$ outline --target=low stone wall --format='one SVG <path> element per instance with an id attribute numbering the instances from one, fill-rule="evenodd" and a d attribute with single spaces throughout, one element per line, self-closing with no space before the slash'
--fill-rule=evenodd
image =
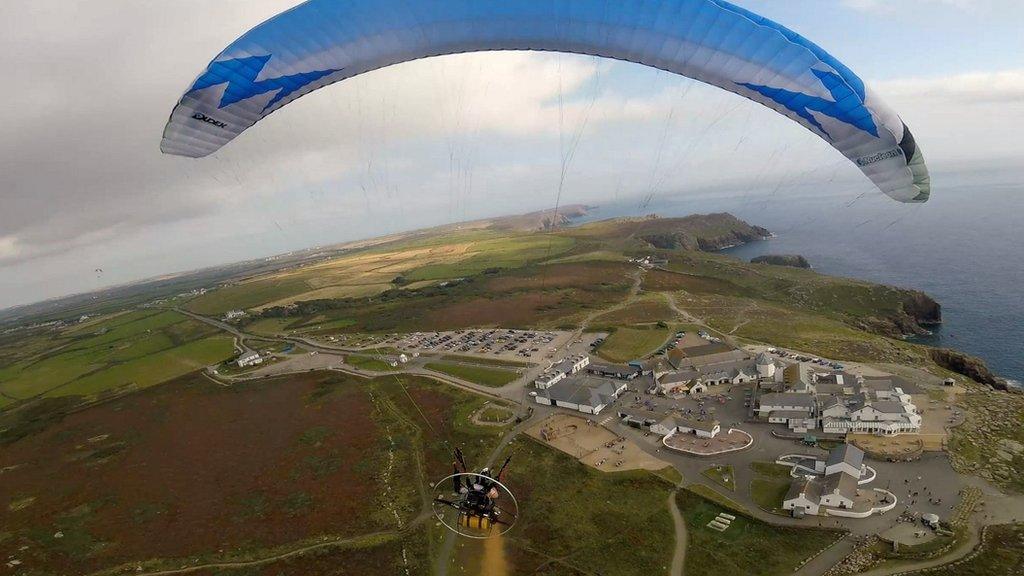
<path id="1" fill-rule="evenodd" d="M 892 498 L 893 501 L 879 507 L 872 507 L 869 511 L 857 512 L 851 510 L 826 508 L 827 515 L 848 518 L 861 519 L 869 517 L 875 514 L 883 514 L 894 509 L 898 502 L 895 495 L 883 489 L 875 488 L 874 491 L 885 494 Z"/>

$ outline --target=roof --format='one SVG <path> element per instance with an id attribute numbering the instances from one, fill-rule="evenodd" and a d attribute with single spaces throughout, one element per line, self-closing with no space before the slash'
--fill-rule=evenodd
<path id="1" fill-rule="evenodd" d="M 842 463 L 846 463 L 858 471 L 862 468 L 864 457 L 864 452 L 859 448 L 851 444 L 846 443 L 836 447 L 830 452 L 826 461 L 826 466 L 830 466 Z"/>
<path id="2" fill-rule="evenodd" d="M 881 413 L 896 414 L 901 414 L 906 412 L 906 408 L 901 402 L 893 400 L 886 400 L 884 401 L 879 401 L 873 402 L 869 405 Z"/>
<path id="3" fill-rule="evenodd" d="M 541 391 L 541 395 L 551 400 L 591 406 L 606 405 L 613 399 L 617 387 L 607 380 L 583 377 L 576 376 L 564 379 L 556 383 L 546 390 Z"/>
<path id="4" fill-rule="evenodd" d="M 778 410 L 770 412 L 772 417 L 792 419 L 805 419 L 808 417 L 808 413 L 806 411 L 792 410 Z"/>
<path id="5" fill-rule="evenodd" d="M 764 366 L 770 365 L 774 364 L 773 360 L 765 353 L 763 352 L 758 354 L 755 361 L 757 365 Z"/>
<path id="6" fill-rule="evenodd" d="M 637 367 L 624 364 L 594 363 L 590 363 L 586 368 L 587 371 L 598 373 L 611 374 L 620 374 L 625 375 L 634 374 L 640 371 Z"/>
<path id="7" fill-rule="evenodd" d="M 680 349 L 687 357 L 692 359 L 703 356 L 736 350 L 727 344 L 719 342 L 709 342 L 705 344 Z"/>
<path id="8" fill-rule="evenodd" d="M 802 494 L 808 499 L 816 504 L 820 502 L 821 488 L 821 483 L 814 477 L 803 476 L 793 480 L 787 493 L 784 500 L 791 500 L 797 498 Z"/>
<path id="9" fill-rule="evenodd" d="M 683 371 L 667 373 L 661 376 L 658 383 L 663 385 L 668 384 L 672 384 L 687 383 L 693 380 L 700 378 L 700 373 L 692 370 L 685 370 Z"/>
<path id="10" fill-rule="evenodd" d="M 805 393 L 794 393 L 789 392 L 785 393 L 770 393 L 762 395 L 760 402 L 760 406 L 798 406 L 813 409 L 815 405 L 815 400 L 813 395 Z"/>
<path id="11" fill-rule="evenodd" d="M 823 494 L 837 493 L 845 498 L 852 500 L 856 497 L 858 484 L 858 478 L 846 472 L 842 472 L 826 476 L 823 482 Z"/>
<path id="12" fill-rule="evenodd" d="M 668 416 L 660 422 L 663 427 L 674 428 L 680 427 L 711 432 L 716 426 L 720 426 L 720 422 L 714 419 L 701 421 L 695 419 L 691 419 L 678 416 Z"/>

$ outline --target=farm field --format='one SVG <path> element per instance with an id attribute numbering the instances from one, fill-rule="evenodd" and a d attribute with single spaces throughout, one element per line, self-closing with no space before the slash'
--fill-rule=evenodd
<path id="1" fill-rule="evenodd" d="M 608 361 L 620 363 L 640 359 L 654 352 L 667 341 L 671 333 L 669 328 L 662 328 L 652 325 L 639 327 L 625 327 L 616 329 L 597 350 L 597 354 Z"/>
<path id="2" fill-rule="evenodd" d="M 802 561 L 830 544 L 840 536 L 838 531 L 782 527 L 769 525 L 717 504 L 687 490 L 680 490 L 675 496 L 686 523 L 689 536 L 685 568 L 685 574 L 695 576 L 781 576 L 791 574 Z M 722 512 L 736 516 L 729 528 L 720 533 L 706 526 Z"/>
<path id="3" fill-rule="evenodd" d="M 84 329 L 77 326 L 63 332 L 37 335 L 32 345 L 37 350 L 35 355 L 24 357 L 0 369 L 0 393 L 10 401 L 40 396 L 89 396 L 128 386 L 144 388 L 230 358 L 234 352 L 231 338 L 204 324 L 172 311 L 147 310 L 118 315 Z"/>
<path id="4" fill-rule="evenodd" d="M 492 387 L 501 387 L 514 381 L 519 377 L 518 373 L 508 370 L 451 362 L 432 362 L 425 365 L 427 369 L 471 382 Z"/>
<path id="5" fill-rule="evenodd" d="M 491 268 L 519 268 L 533 261 L 552 258 L 573 248 L 573 239 L 560 236 L 474 230 L 449 234 L 424 240 L 406 240 L 366 250 L 358 250 L 327 261 L 257 277 L 227 287 L 212 291 L 189 302 L 187 306 L 191 312 L 216 316 L 232 309 L 260 310 L 305 301 L 349 298 L 356 299 L 377 295 L 389 289 L 405 287 L 414 289 L 427 287 L 435 282 L 475 275 Z"/>
<path id="6" fill-rule="evenodd" d="M 0 455 L 5 485 L 0 520 L 4 532 L 0 552 L 6 558 L 17 557 L 27 569 L 57 573 L 86 572 L 138 561 L 154 567 L 180 565 L 186 558 L 248 560 L 316 538 L 355 538 L 375 531 L 398 535 L 395 513 L 403 526 L 412 523 L 423 509 L 421 489 L 431 477 L 447 472 L 451 459 L 440 438 L 467 445 L 467 456 L 477 457 L 496 443 L 495 428 L 470 425 L 467 416 L 484 405 L 482 400 L 423 378 L 367 380 L 323 371 L 222 388 L 199 376 L 191 376 L 69 415 L 7 444 Z M 406 551 L 425 564 L 424 546 L 419 543 Z M 32 426 L 37 414 L 13 425 Z"/>

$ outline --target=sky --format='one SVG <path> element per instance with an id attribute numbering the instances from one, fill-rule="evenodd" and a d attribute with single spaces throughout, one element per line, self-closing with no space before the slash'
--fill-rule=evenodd
<path id="1" fill-rule="evenodd" d="M 0 4 L 0 59 L 5 85 L 0 98 L 0 308 L 171 273 L 448 222 L 548 208 L 556 204 L 609 202 L 635 197 L 641 214 L 649 197 L 723 190 L 777 196 L 794 186 L 848 184 L 849 193 L 876 193 L 855 167 L 818 137 L 779 115 L 722 90 L 636 65 L 579 56 L 515 52 L 459 55 L 422 60 L 375 71 L 313 93 L 267 118 L 214 156 L 198 161 L 160 155 L 159 140 L 171 108 L 208 61 L 238 35 L 297 2 L 290 0 L 95 0 L 89 2 L 6 0 Z M 863 77 L 910 125 L 934 173 L 1024 168 L 1024 13 L 1017 0 L 739 0 L 738 4 L 787 25 L 818 43 Z"/>

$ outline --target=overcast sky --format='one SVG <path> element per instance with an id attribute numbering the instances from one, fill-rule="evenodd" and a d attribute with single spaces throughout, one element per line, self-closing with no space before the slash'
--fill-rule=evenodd
<path id="1" fill-rule="evenodd" d="M 557 199 L 563 155 L 574 153 L 562 190 L 561 203 L 596 203 L 635 196 L 683 194 L 722 186 L 766 194 L 791 183 L 849 181 L 873 194 L 870 184 L 836 151 L 797 124 L 732 94 L 635 65 L 556 54 L 492 53 L 435 58 L 376 71 L 316 92 L 274 114 L 211 158 L 198 161 L 160 155 L 158 145 L 167 116 L 184 89 L 219 50 L 249 28 L 296 3 L 292 0 L 5 0 L 0 3 L 0 64 L 5 73 L 0 105 L 0 308 L 162 274 L 452 221 L 551 207 Z M 1021 166 L 1024 161 L 1024 13 L 1017 0 L 739 0 L 739 4 L 777 20 L 818 42 L 865 78 L 910 124 L 934 171 L 964 170 L 983 165 Z"/>

